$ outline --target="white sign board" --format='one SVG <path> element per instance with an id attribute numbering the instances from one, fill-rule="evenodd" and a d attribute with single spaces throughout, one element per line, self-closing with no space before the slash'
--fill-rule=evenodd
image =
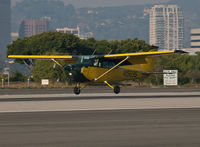
<path id="1" fill-rule="evenodd" d="M 42 79 L 41 81 L 41 85 L 49 85 L 49 79 Z"/>
<path id="2" fill-rule="evenodd" d="M 10 68 L 6 67 L 5 69 L 4 67 L 3 74 L 5 75 L 9 75 Z"/>
<path id="3" fill-rule="evenodd" d="M 177 86 L 178 84 L 178 70 L 163 70 L 164 74 L 163 76 L 164 84 L 164 85 L 169 86 Z"/>

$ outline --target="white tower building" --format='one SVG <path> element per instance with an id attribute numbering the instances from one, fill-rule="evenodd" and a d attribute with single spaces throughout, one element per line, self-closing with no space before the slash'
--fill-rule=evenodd
<path id="1" fill-rule="evenodd" d="M 182 10 L 176 5 L 167 5 L 169 6 L 161 5 L 156 5 L 151 9 L 150 14 L 150 30 L 150 44 L 152 44 L 158 46 L 162 50 L 170 50 L 179 49 L 183 48 L 184 30 L 184 20 Z"/>

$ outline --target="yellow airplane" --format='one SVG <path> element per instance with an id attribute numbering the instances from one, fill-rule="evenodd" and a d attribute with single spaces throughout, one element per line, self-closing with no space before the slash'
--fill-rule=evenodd
<path id="1" fill-rule="evenodd" d="M 180 53 L 186 53 L 185 51 L 179 50 L 173 50 L 171 51 L 158 51 L 140 52 L 136 53 L 114 54 L 103 55 L 71 56 L 64 56 L 42 55 L 9 55 L 8 58 L 19 59 L 48 59 L 54 61 L 58 66 L 62 67 L 68 77 L 75 82 L 76 82 L 76 86 L 74 88 L 74 93 L 78 95 L 81 91 L 80 83 L 84 82 L 91 83 L 89 82 L 100 83 L 104 83 L 113 89 L 116 94 L 120 93 L 120 87 L 117 85 L 113 87 L 110 83 L 128 80 L 131 80 L 139 78 L 145 78 L 149 75 L 154 73 L 154 65 L 155 57 L 157 56 L 173 54 Z M 58 60 L 65 60 L 65 65 L 61 65 Z"/>

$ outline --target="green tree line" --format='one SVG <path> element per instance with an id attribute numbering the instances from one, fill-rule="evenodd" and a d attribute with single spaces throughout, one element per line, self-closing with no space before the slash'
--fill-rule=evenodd
<path id="1" fill-rule="evenodd" d="M 40 55 L 56 53 L 62 55 L 89 55 L 93 53 L 95 49 L 96 50 L 96 54 L 105 54 L 111 51 L 114 53 L 135 52 L 141 51 L 145 51 L 149 50 L 150 46 L 144 41 L 137 38 L 133 39 L 127 39 L 119 41 L 117 40 L 112 41 L 104 40 L 100 40 L 100 41 L 93 39 L 95 38 L 90 38 L 86 40 L 79 39 L 79 38 L 72 34 L 63 33 L 57 32 L 46 32 L 41 34 L 16 40 L 12 44 L 8 45 L 8 52 L 7 50 L 8 55 L 12 54 L 19 55 Z"/>
<path id="2" fill-rule="evenodd" d="M 179 74 L 178 75 L 178 82 L 180 85 L 191 84 L 200 84 L 200 53 L 196 53 L 198 54 L 194 56 L 185 55 L 181 55 L 163 56 L 158 58 L 155 64 L 155 69 L 156 71 L 169 70 L 178 70 Z M 161 76 L 157 76 L 157 79 L 155 78 L 156 76 L 154 75 L 151 82 L 155 84 L 157 84 L 161 85 L 163 81 L 163 77 L 160 75 Z"/>

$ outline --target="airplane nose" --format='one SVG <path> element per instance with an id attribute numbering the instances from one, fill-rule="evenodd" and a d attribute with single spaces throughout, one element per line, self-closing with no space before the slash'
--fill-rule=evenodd
<path id="1" fill-rule="evenodd" d="M 65 70 L 69 72 L 71 72 L 72 68 L 72 66 L 71 65 L 67 65 L 66 67 L 65 65 Z"/>
<path id="2" fill-rule="evenodd" d="M 69 76 L 70 74 L 71 72 L 71 76 L 72 75 L 71 71 L 72 73 L 72 67 L 69 65 L 65 66 L 65 68 L 66 74 L 67 72 Z"/>
<path id="3" fill-rule="evenodd" d="M 85 81 L 88 79 L 84 79 L 86 78 L 82 75 L 81 71 L 82 65 L 78 64 L 73 64 L 75 65 L 69 65 L 65 66 L 65 72 L 69 80 L 71 80 L 77 82 Z"/>
<path id="4" fill-rule="evenodd" d="M 68 76 L 72 78 L 73 77 L 78 73 L 79 73 L 79 69 L 80 71 L 79 67 L 77 67 L 73 65 L 67 65 L 65 68 L 65 70 Z"/>

